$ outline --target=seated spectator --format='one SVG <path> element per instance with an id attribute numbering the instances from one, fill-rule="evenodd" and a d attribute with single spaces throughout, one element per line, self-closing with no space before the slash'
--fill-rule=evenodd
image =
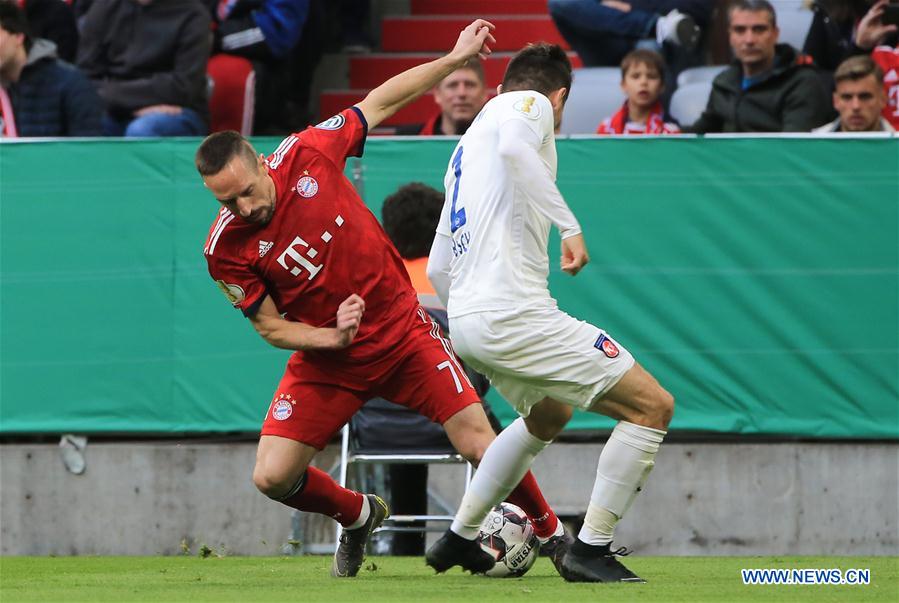
<path id="1" fill-rule="evenodd" d="M 434 89 L 434 99 L 439 108 L 432 117 L 422 124 L 397 128 L 397 134 L 410 135 L 441 135 L 460 136 L 465 133 L 488 99 L 483 66 L 476 58 L 443 79 Z"/>
<path id="2" fill-rule="evenodd" d="M 871 0 L 815 0 L 812 4 L 814 16 L 803 46 L 803 52 L 811 56 L 818 67 L 828 72 L 835 70 L 839 64 L 851 56 L 870 53 L 876 46 L 886 44 L 895 45 L 897 38 L 897 26 L 883 23 L 882 19 L 884 10 L 888 0 L 880 0 L 872 4 Z"/>
<path id="3" fill-rule="evenodd" d="M 618 112 L 602 121 L 597 130 L 597 134 L 673 134 L 680 133 L 680 128 L 675 124 L 666 122 L 660 97 L 664 89 L 663 76 L 665 70 L 663 58 L 656 52 L 644 49 L 638 49 L 628 53 L 623 60 L 621 66 L 622 76 L 621 87 L 625 94 L 626 101 Z"/>
<path id="4" fill-rule="evenodd" d="M 788 45 L 777 43 L 779 33 L 774 8 L 767 0 L 736 0 L 728 10 L 729 41 L 736 60 L 724 71 L 715 78 L 706 109 L 688 131 L 700 133 L 719 132 L 806 132 L 826 122 L 829 111 L 826 92 L 809 57 L 802 55 Z"/>
<path id="5" fill-rule="evenodd" d="M 560 32 L 579 55 L 585 66 L 617 66 L 626 54 L 642 40 L 653 40 L 659 47 L 667 46 L 680 48 L 691 53 L 700 42 L 701 30 L 709 23 L 713 2 L 708 0 L 549 0 L 548 6 L 550 14 Z"/>
<path id="6" fill-rule="evenodd" d="M 304 86 L 305 92 L 299 99 L 295 93 L 298 82 L 291 82 L 291 76 L 298 63 L 302 63 L 303 79 L 307 82 L 311 81 L 311 74 L 320 55 L 316 54 L 310 65 L 297 55 L 298 43 L 308 32 L 311 20 L 321 9 L 318 3 L 307 0 L 206 0 L 211 11 L 215 29 L 213 54 L 222 53 L 243 57 L 252 62 L 256 77 L 255 112 L 253 131 L 258 134 L 273 134 L 302 128 L 305 123 L 291 123 L 285 103 L 289 99 L 308 105 L 308 83 Z M 301 110 L 291 106 L 290 110 L 303 112 L 305 117 L 305 107 Z"/>
<path id="7" fill-rule="evenodd" d="M 75 14 L 71 5 L 63 0 L 19 0 L 21 6 L 24 10 L 33 37 L 47 39 L 56 44 L 58 57 L 69 63 L 75 63 L 78 41 L 78 32 L 75 18 Z"/>
<path id="8" fill-rule="evenodd" d="M 899 49 L 895 46 L 879 46 L 872 52 L 871 56 L 881 69 L 884 74 L 884 90 L 887 102 L 882 115 L 895 129 L 899 131 Z"/>
<path id="9" fill-rule="evenodd" d="M 6 136 L 41 137 L 76 136 L 101 136 L 101 104 L 93 87 L 86 77 L 73 66 L 56 58 L 55 45 L 46 39 L 32 38 L 24 13 L 14 4 L 4 1 L 0 5 L 0 96 L 6 97 L 6 102 L 1 102 L 3 122 L 0 131 Z"/>
<path id="10" fill-rule="evenodd" d="M 834 121 L 812 131 L 818 133 L 843 132 L 895 132 L 894 128 L 882 116 L 882 112 L 887 103 L 883 85 L 883 74 L 879 66 L 867 54 L 848 58 L 839 66 L 834 75 L 836 89 L 833 95 L 833 104 L 840 116 Z"/>
<path id="11" fill-rule="evenodd" d="M 211 44 L 209 13 L 198 0 L 94 0 L 83 19 L 78 64 L 95 84 L 104 104 L 103 129 L 107 136 L 197 136 L 206 134 L 208 118 L 206 69 Z"/>

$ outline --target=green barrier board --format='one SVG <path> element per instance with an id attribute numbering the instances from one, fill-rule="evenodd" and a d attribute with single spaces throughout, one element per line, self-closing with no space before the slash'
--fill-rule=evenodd
<path id="1" fill-rule="evenodd" d="M 899 438 L 899 139 L 588 139 L 559 141 L 559 186 L 582 223 L 593 261 L 574 279 L 558 270 L 557 238 L 553 241 L 551 289 L 565 311 L 605 328 L 637 357 L 678 400 L 672 429 L 843 438 Z M 264 343 L 209 279 L 201 249 L 217 208 L 193 169 L 194 140 L 0 143 L 0 433 L 116 433 L 257 432 L 288 354 Z M 350 161 L 347 171 L 376 215 L 385 196 L 407 181 L 418 180 L 440 188 L 453 141 L 438 139 L 370 139 L 363 159 Z M 612 421 L 579 412 L 570 428 L 609 428 Z M 515 415 L 494 393 L 490 399 L 504 423 Z M 261 152 L 275 149 L 277 139 L 255 140 Z"/>

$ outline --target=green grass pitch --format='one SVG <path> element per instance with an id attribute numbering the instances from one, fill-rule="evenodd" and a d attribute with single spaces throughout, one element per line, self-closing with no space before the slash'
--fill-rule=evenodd
<path id="1" fill-rule="evenodd" d="M 629 567 L 648 580 L 648 584 L 567 584 L 560 579 L 547 559 L 542 558 L 526 576 L 516 579 L 496 579 L 467 575 L 456 569 L 442 575 L 435 575 L 420 558 L 368 557 L 358 578 L 338 580 L 329 577 L 330 557 L 309 556 L 292 558 L 190 557 L 0 557 L 0 602 L 31 601 L 188 602 L 271 601 L 382 603 L 442 601 L 503 602 L 604 602 L 623 601 L 646 602 L 835 601 L 899 601 L 899 557 L 705 557 L 634 557 L 627 560 Z M 744 586 L 740 576 L 740 568 L 808 568 L 871 569 L 870 585 L 836 585 Z"/>

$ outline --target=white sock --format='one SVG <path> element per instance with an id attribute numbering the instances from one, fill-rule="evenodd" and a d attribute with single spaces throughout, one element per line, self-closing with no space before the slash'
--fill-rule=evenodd
<path id="1" fill-rule="evenodd" d="M 467 489 L 451 526 L 451 530 L 458 535 L 469 540 L 476 538 L 481 524 L 493 506 L 506 498 L 528 471 L 535 457 L 550 443 L 539 439 L 529 433 L 523 419 L 519 418 L 497 436 L 487 449 L 475 474 Z"/>
<path id="2" fill-rule="evenodd" d="M 630 506 L 645 482 L 654 464 L 654 458 L 667 432 L 622 421 L 616 425 L 598 460 L 596 479 L 584 523 L 577 539 L 591 545 L 606 545 L 612 541 L 615 526 Z"/>
<path id="3" fill-rule="evenodd" d="M 356 529 L 362 527 L 369 518 L 371 511 L 370 505 L 367 497 L 363 495 L 363 502 L 359 516 L 352 524 L 343 527 L 348 530 Z"/>

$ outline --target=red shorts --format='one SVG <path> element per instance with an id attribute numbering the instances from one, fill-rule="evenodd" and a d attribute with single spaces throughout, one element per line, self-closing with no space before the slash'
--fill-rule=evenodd
<path id="1" fill-rule="evenodd" d="M 275 435 L 295 440 L 321 450 L 368 399 L 379 397 L 407 407 L 441 424 L 468 405 L 481 401 L 472 387 L 449 343 L 440 333 L 439 327 L 419 308 L 419 319 L 399 349 L 391 350 L 389 359 L 368 365 L 324 365 L 303 360 L 300 355 L 292 356 L 268 410 L 261 435 Z"/>

